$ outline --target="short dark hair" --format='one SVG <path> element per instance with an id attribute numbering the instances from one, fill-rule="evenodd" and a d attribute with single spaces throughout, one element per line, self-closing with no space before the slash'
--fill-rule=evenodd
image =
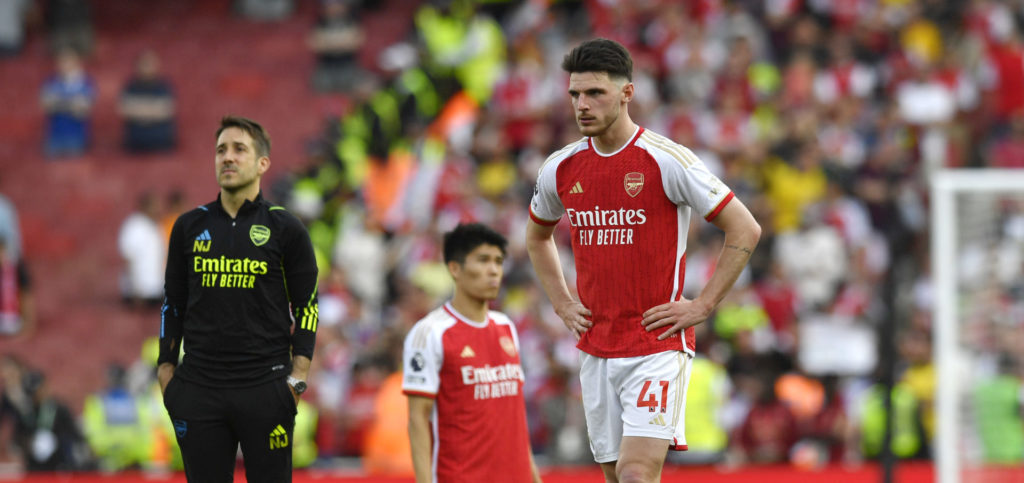
<path id="1" fill-rule="evenodd" d="M 485 225 L 478 223 L 470 223 L 468 224 L 460 224 L 453 230 L 444 235 L 443 248 L 444 261 L 446 264 L 450 262 L 464 263 L 468 254 L 481 245 L 490 245 L 497 246 L 501 251 L 502 255 L 506 255 L 507 243 L 506 238 L 496 231 Z"/>
<path id="2" fill-rule="evenodd" d="M 564 58 L 562 64 L 562 69 L 568 73 L 599 72 L 605 72 L 611 77 L 620 77 L 632 81 L 633 63 L 629 51 L 621 44 L 612 40 L 601 38 L 596 38 L 582 43 L 570 51 Z"/>
<path id="3" fill-rule="evenodd" d="M 215 139 L 219 139 L 219 137 L 224 130 L 232 127 L 241 129 L 252 137 L 257 157 L 269 156 L 271 145 L 270 137 L 266 130 L 257 122 L 244 117 L 228 115 L 222 118 L 220 127 L 216 132 Z"/>

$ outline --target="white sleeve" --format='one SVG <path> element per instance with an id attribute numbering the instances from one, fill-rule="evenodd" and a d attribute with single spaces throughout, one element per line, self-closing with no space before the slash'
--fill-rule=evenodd
<path id="1" fill-rule="evenodd" d="M 706 220 L 710 220 L 732 196 L 732 192 L 718 177 L 711 173 L 704 163 L 690 150 L 680 145 L 675 145 L 681 156 L 675 156 L 662 152 L 655 154 L 661 168 L 663 188 L 666 194 L 673 203 L 691 207 Z"/>
<path id="2" fill-rule="evenodd" d="M 443 361 L 443 349 L 441 345 L 441 339 L 433 328 L 434 324 L 428 324 L 421 321 L 415 325 L 406 337 L 404 344 L 403 357 L 403 378 L 402 387 L 403 393 L 432 397 L 437 394 L 440 383 L 440 372 Z"/>
<path id="3" fill-rule="evenodd" d="M 540 169 L 530 206 L 531 219 L 540 224 L 553 225 L 561 218 L 565 210 L 557 192 L 556 174 L 559 163 L 555 162 L 546 162 Z"/>

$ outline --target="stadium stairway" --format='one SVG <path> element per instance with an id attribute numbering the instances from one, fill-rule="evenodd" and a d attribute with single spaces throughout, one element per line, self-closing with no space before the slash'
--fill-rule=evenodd
<path id="1" fill-rule="evenodd" d="M 183 190 L 190 205 L 201 204 L 216 196 L 212 157 L 213 135 L 221 116 L 230 113 L 251 117 L 262 122 L 273 136 L 271 179 L 303 164 L 306 143 L 321 132 L 324 118 L 345 101 L 337 95 L 317 95 L 308 87 L 314 59 L 306 47 L 306 36 L 316 17 L 316 2 L 297 1 L 295 14 L 283 21 L 262 24 L 233 16 L 230 0 L 163 0 L 148 2 L 104 0 L 91 2 L 96 35 L 94 51 L 86 65 L 97 86 L 98 96 L 93 115 L 93 144 L 88 154 L 77 158 L 46 160 L 41 149 L 44 118 L 38 104 L 39 88 L 52 69 L 43 32 L 32 31 L 21 55 L 0 60 L 0 147 L 0 192 L 12 200 L 20 213 L 26 257 L 32 274 L 39 323 L 32 334 L 0 340 L 0 354 L 15 354 L 46 373 L 54 391 L 78 411 L 84 396 L 103 385 L 103 368 L 112 361 L 129 363 L 138 357 L 142 339 L 157 332 L 158 312 L 126 309 L 119 301 L 118 277 L 122 266 L 115 243 L 121 222 L 133 209 L 138 196 L 148 189 L 163 197 L 173 189 Z M 120 88 L 130 75 L 135 57 L 146 47 L 157 51 L 178 98 L 179 147 L 172 153 L 141 156 L 129 156 L 120 147 L 121 127 L 115 106 Z M 414 2 L 395 0 L 407 20 L 386 5 L 368 12 L 367 29 L 386 35 L 372 46 L 386 45 L 402 35 Z M 373 51 L 362 56 L 372 60 Z"/>

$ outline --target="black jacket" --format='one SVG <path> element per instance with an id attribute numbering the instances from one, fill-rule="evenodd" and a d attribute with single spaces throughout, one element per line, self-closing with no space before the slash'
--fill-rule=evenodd
<path id="1" fill-rule="evenodd" d="M 316 261 L 308 232 L 299 220 L 281 207 L 272 205 L 259 195 L 254 202 L 246 201 L 233 220 L 222 207 L 219 199 L 181 215 L 175 223 L 170 236 L 165 283 L 165 303 L 162 307 L 159 362 L 177 363 L 179 346 L 184 339 L 185 355 L 174 376 L 193 383 L 217 387 L 238 387 L 257 384 L 289 374 L 292 354 L 312 358 L 318 319 Z"/>

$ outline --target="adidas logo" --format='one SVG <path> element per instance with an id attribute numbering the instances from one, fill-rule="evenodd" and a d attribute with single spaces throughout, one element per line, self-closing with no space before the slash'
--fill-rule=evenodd
<path id="1" fill-rule="evenodd" d="M 570 194 L 579 194 L 584 192 L 580 182 L 578 181 L 577 181 L 570 190 Z"/>
<path id="2" fill-rule="evenodd" d="M 200 235 L 195 238 L 193 249 L 193 252 L 208 252 L 210 249 L 212 241 L 212 238 L 208 231 L 209 230 L 204 230 Z"/>
<path id="3" fill-rule="evenodd" d="M 660 425 L 664 426 L 666 425 L 666 421 L 663 415 L 659 414 L 653 418 L 649 422 L 649 424 L 654 425 Z"/>
<path id="4" fill-rule="evenodd" d="M 272 450 L 280 448 L 284 448 L 288 446 L 288 436 L 286 431 L 281 425 L 277 425 L 275 429 L 270 433 L 269 440 L 269 448 Z"/>
<path id="5" fill-rule="evenodd" d="M 475 353 L 470 346 L 466 345 L 463 349 L 460 355 L 460 357 L 464 358 L 468 358 L 475 357 Z"/>

